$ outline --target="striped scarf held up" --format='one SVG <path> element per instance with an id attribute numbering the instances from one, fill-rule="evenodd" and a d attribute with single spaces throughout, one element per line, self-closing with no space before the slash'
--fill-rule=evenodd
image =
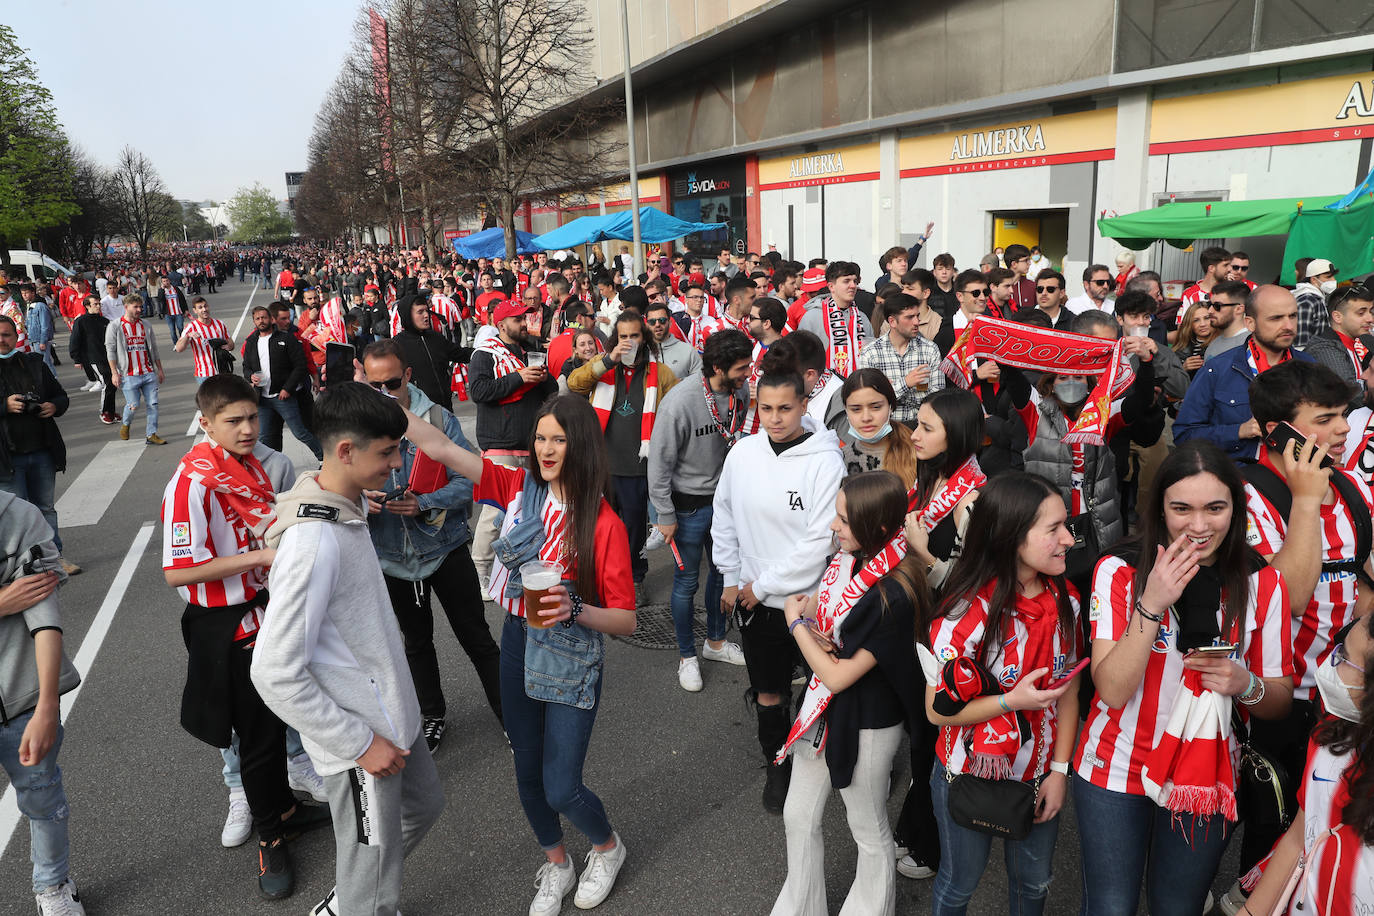
<path id="1" fill-rule="evenodd" d="M 658 362 L 651 355 L 644 369 L 644 400 L 641 418 L 641 444 L 638 455 L 642 459 L 647 459 L 649 454 L 649 444 L 655 418 L 658 390 Z M 615 376 L 623 367 L 618 363 L 600 377 L 593 392 L 591 402 L 604 434 L 614 406 L 616 386 Z"/>

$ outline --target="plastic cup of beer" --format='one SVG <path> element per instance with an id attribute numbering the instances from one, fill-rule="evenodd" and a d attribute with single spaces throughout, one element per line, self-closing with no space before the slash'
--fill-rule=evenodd
<path id="1" fill-rule="evenodd" d="M 527 354 L 527 365 L 531 368 L 545 367 L 547 358 L 546 353 L 537 351 L 532 351 Z"/>
<path id="2" fill-rule="evenodd" d="M 539 611 L 546 608 L 542 600 L 562 580 L 563 570 L 559 565 L 541 560 L 524 563 L 520 568 L 524 593 L 524 603 L 528 626 L 540 628 L 550 628 L 554 622 L 552 618 L 541 616 Z"/>

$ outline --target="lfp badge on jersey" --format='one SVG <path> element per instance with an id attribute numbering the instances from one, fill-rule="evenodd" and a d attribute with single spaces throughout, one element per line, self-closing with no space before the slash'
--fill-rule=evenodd
<path id="1" fill-rule="evenodd" d="M 190 527 L 189 522 L 174 522 L 172 528 L 172 546 L 185 546 L 190 544 Z"/>

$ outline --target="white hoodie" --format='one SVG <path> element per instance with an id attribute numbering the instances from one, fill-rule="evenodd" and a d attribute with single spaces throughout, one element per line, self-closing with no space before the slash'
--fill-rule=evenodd
<path id="1" fill-rule="evenodd" d="M 779 609 L 789 595 L 813 593 L 825 569 L 832 538 L 829 527 L 835 515 L 835 501 L 845 470 L 836 433 L 819 427 L 810 417 L 803 418 L 803 427 L 814 435 L 777 456 L 766 433 L 746 437 L 733 447 L 727 456 L 713 502 L 712 557 L 727 588 L 750 583 L 758 601 Z"/>

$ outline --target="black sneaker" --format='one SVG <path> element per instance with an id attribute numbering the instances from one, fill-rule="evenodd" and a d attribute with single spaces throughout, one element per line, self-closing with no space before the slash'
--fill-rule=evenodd
<path id="1" fill-rule="evenodd" d="M 280 899 L 291 895 L 294 890 L 294 867 L 284 838 L 278 838 L 269 845 L 259 844 L 259 860 L 258 881 L 261 895 L 269 899 Z"/>
<path id="2" fill-rule="evenodd" d="M 430 753 L 436 751 L 446 731 L 446 722 L 444 718 L 438 717 L 424 717 L 422 725 L 422 730 Z"/>
<path id="3" fill-rule="evenodd" d="M 327 805 L 307 804 L 303 802 L 297 802 L 295 809 L 290 817 L 282 819 L 283 838 L 291 842 L 302 834 L 310 830 L 325 826 L 332 826 L 332 818 L 330 809 Z"/>
<path id="4" fill-rule="evenodd" d="M 784 763 L 778 765 L 770 764 L 766 766 L 766 780 L 762 795 L 762 803 L 765 810 L 772 814 L 782 814 L 790 780 L 791 761 L 789 757 Z"/>

